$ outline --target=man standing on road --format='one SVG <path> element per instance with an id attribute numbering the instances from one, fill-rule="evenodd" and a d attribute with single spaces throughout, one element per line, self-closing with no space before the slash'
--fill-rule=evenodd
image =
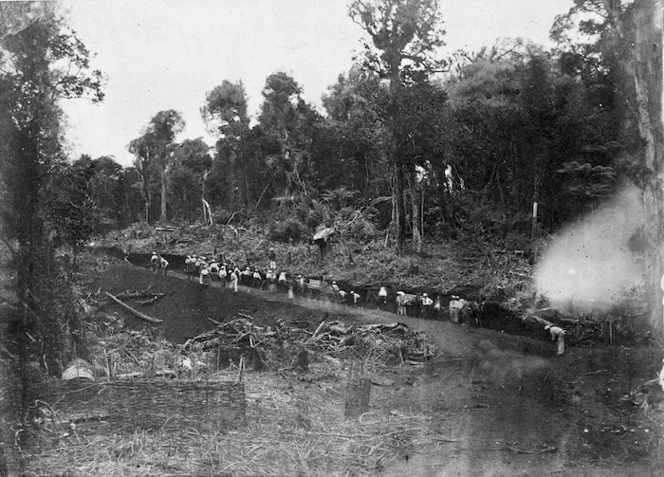
<path id="1" fill-rule="evenodd" d="M 231 272 L 230 277 L 230 286 L 235 294 L 238 290 L 238 282 L 239 276 L 238 278 L 238 273 L 236 272 L 237 268 Z"/>
<path id="2" fill-rule="evenodd" d="M 270 248 L 269 257 L 269 268 L 272 270 L 276 271 L 276 255 L 274 249 L 275 248 Z"/>
<path id="3" fill-rule="evenodd" d="M 202 287 L 206 287 L 210 285 L 211 281 L 210 271 L 209 270 L 207 266 L 203 266 L 200 271 L 199 278 L 199 282 Z"/>
<path id="4" fill-rule="evenodd" d="M 464 307 L 466 303 L 465 301 L 457 296 L 452 296 L 449 305 L 449 312 L 450 320 L 455 323 L 461 323 L 461 311 Z"/>
<path id="5" fill-rule="evenodd" d="M 430 315 L 430 311 L 433 304 L 433 300 L 429 297 L 427 293 L 423 293 L 423 294 L 420 300 L 420 306 L 421 304 L 420 312 L 420 316 L 423 317 L 427 317 Z"/>
<path id="6" fill-rule="evenodd" d="M 380 301 L 385 305 L 387 301 L 388 295 L 386 287 L 382 286 L 381 286 L 378 294 Z"/>
<path id="7" fill-rule="evenodd" d="M 154 250 L 150 260 L 150 262 L 151 270 L 156 273 L 158 273 L 159 269 L 159 262 L 160 258 L 158 254 L 157 254 Z"/>

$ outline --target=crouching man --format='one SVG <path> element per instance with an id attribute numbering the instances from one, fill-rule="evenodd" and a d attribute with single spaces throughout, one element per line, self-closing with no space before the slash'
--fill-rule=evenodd
<path id="1" fill-rule="evenodd" d="M 551 336 L 552 341 L 557 341 L 557 356 L 560 356 L 564 354 L 564 338 L 566 333 L 561 327 L 555 326 L 547 325 L 544 330 L 548 330 Z"/>
<path id="2" fill-rule="evenodd" d="M 164 258 L 160 256 L 159 259 L 159 272 L 165 276 L 167 275 L 167 269 L 169 265 L 169 262 Z"/>

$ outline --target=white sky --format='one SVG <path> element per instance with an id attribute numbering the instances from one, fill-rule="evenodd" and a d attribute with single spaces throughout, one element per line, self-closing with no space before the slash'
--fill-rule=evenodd
<path id="1" fill-rule="evenodd" d="M 304 99 L 320 107 L 320 97 L 340 74 L 349 71 L 354 50 L 359 50 L 362 31 L 347 15 L 346 0 L 64 0 L 70 25 L 94 54 L 93 67 L 102 70 L 107 77 L 105 101 L 97 106 L 86 100 L 71 100 L 62 105 L 69 118 L 68 138 L 73 158 L 85 152 L 94 158 L 111 154 L 123 165 L 130 165 L 133 159 L 127 150 L 127 144 L 139 135 L 152 117 L 161 110 L 174 109 L 182 113 L 187 125 L 179 140 L 204 136 L 210 144 L 199 111 L 204 102 L 206 92 L 225 81 L 243 81 L 248 95 L 250 115 L 256 116 L 262 100 L 261 92 L 267 76 L 278 71 L 286 71 L 304 88 Z M 461 48 L 477 49 L 502 37 L 522 37 L 549 47 L 548 32 L 555 16 L 568 10 L 573 0 L 441 0 L 449 53 Z"/>

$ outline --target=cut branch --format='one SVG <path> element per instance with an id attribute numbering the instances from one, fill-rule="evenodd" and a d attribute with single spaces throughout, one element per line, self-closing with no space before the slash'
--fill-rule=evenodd
<path id="1" fill-rule="evenodd" d="M 142 313 L 121 301 L 111 294 L 109 292 L 105 292 L 106 295 L 114 301 L 119 304 L 130 312 L 137 317 L 145 321 L 156 324 L 163 323 L 163 320 L 150 317 Z"/>

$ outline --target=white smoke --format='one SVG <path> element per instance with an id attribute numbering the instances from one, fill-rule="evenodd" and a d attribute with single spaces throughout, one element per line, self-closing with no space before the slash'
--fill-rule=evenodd
<path id="1" fill-rule="evenodd" d="M 628 245 L 638 228 L 644 225 L 644 215 L 639 192 L 634 186 L 625 189 L 611 202 L 595 211 L 558 235 L 548 246 L 535 271 L 535 283 L 537 291 L 548 298 L 554 306 L 573 310 L 605 309 L 615 303 L 624 292 L 643 283 L 643 272 Z"/>

